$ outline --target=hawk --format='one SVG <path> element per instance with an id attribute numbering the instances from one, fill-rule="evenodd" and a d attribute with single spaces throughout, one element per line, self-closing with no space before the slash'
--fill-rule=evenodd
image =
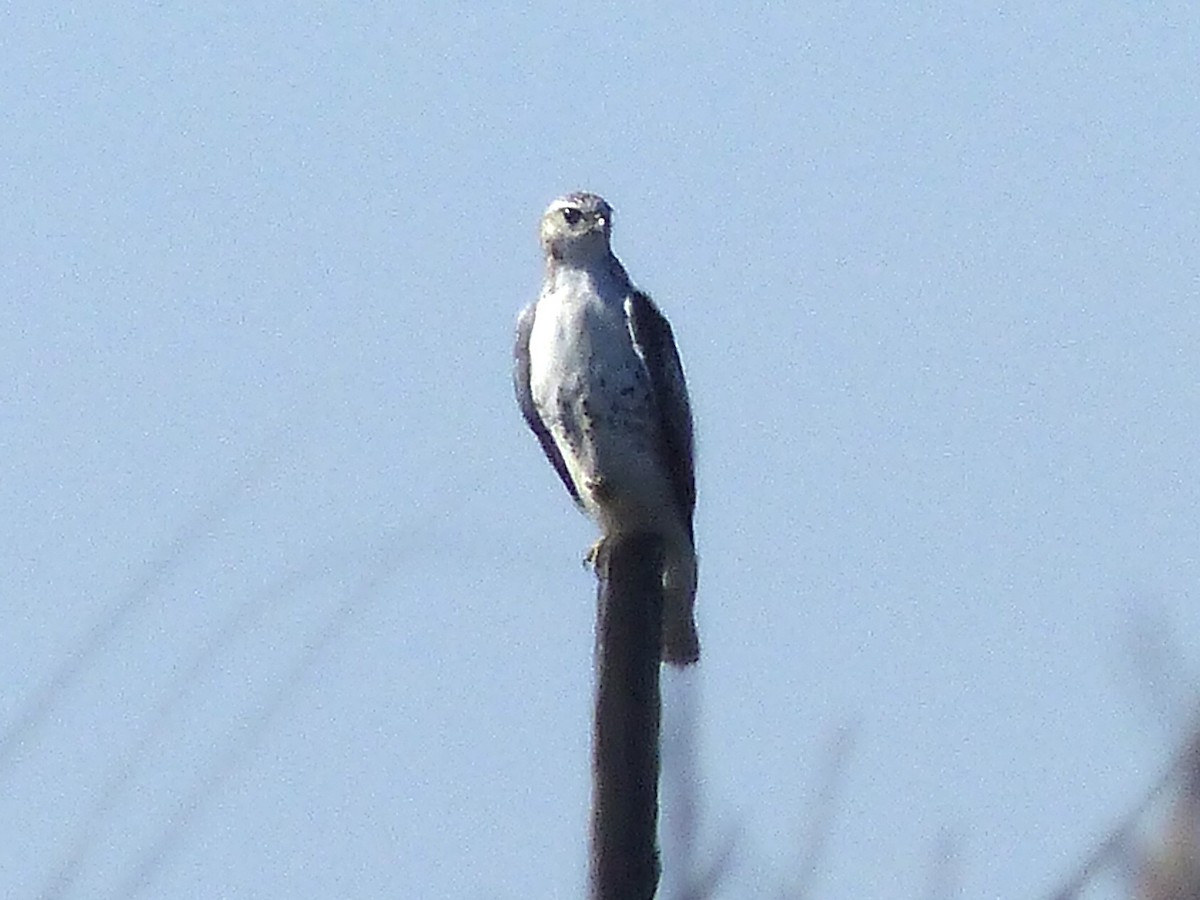
<path id="1" fill-rule="evenodd" d="M 663 660 L 683 666 L 699 659 L 699 642 L 692 612 L 698 576 L 693 527 L 695 492 L 692 418 L 684 375 L 670 325 L 649 296 L 636 288 L 610 247 L 613 210 L 600 196 L 579 192 L 553 200 L 540 221 L 540 239 L 545 258 L 545 275 L 539 297 L 519 315 L 514 352 L 514 385 L 522 414 L 573 500 L 599 526 L 602 536 L 588 556 L 592 561 L 606 539 L 646 530 L 661 537 L 665 548 L 663 574 Z"/>

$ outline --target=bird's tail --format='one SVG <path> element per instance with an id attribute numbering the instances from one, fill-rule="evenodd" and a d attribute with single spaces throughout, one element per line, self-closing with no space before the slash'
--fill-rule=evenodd
<path id="1" fill-rule="evenodd" d="M 694 548 L 690 540 L 685 538 L 666 547 L 666 562 L 663 578 L 664 591 L 663 604 L 663 661 L 678 666 L 685 666 L 697 662 L 700 656 L 700 645 L 694 618 L 694 603 L 697 586 L 697 561 Z"/>

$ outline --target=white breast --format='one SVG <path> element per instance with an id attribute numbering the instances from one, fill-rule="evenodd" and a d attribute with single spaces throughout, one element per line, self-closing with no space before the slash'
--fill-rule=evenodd
<path id="1" fill-rule="evenodd" d="M 569 269 L 561 273 L 546 288 L 539 299 L 530 339 L 531 388 L 534 400 L 544 417 L 555 418 L 563 395 L 608 393 L 630 387 L 641 362 L 634 350 L 625 319 L 622 296 L 617 293 L 615 285 L 605 283 L 580 270 Z"/>
<path id="2" fill-rule="evenodd" d="M 531 388 L 534 402 L 555 441 L 584 502 L 607 532 L 620 522 L 644 519 L 662 506 L 666 485 L 659 453 L 659 423 L 648 372 L 631 339 L 624 311 L 624 286 L 599 284 L 583 273 L 575 273 L 550 282 L 539 300 L 530 339 Z M 604 490 L 593 491 L 590 486 L 604 482 Z"/>

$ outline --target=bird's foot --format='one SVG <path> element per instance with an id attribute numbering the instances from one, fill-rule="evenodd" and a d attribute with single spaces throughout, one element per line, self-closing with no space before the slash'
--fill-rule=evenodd
<path id="1" fill-rule="evenodd" d="M 585 488 L 592 498 L 601 502 L 611 499 L 613 493 L 612 486 L 609 480 L 598 476 L 586 479 L 584 483 Z"/>
<path id="2" fill-rule="evenodd" d="M 602 537 L 589 547 L 582 560 L 582 565 L 586 568 L 590 568 L 595 569 L 597 565 L 606 540 Z"/>

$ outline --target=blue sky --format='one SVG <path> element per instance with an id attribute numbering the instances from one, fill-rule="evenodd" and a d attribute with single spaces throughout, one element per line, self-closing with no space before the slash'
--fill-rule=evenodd
<path id="1" fill-rule="evenodd" d="M 12 896 L 509 897 L 579 895 L 584 881 L 593 586 L 578 561 L 593 537 L 524 428 L 510 393 L 512 323 L 541 280 L 536 219 L 555 194 L 585 187 L 616 207 L 615 246 L 631 273 L 671 316 L 692 387 L 699 443 L 700 760 L 707 842 L 740 835 L 727 897 L 763 896 L 791 883 L 829 742 L 848 723 L 855 736 L 817 897 L 920 897 L 949 833 L 964 896 L 1039 896 L 1054 887 L 1154 777 L 1177 736 L 1139 677 L 1130 624 L 1161 614 L 1163 638 L 1190 649 L 1200 634 L 1200 459 L 1197 454 L 1200 326 L 1200 16 L 1185 4 L 719 5 L 109 4 L 9 9 L 0 36 L 0 565 L 7 578 L 0 606 L 0 870 Z M 1171 674 L 1184 684 L 1197 658 L 1186 649 Z"/>

